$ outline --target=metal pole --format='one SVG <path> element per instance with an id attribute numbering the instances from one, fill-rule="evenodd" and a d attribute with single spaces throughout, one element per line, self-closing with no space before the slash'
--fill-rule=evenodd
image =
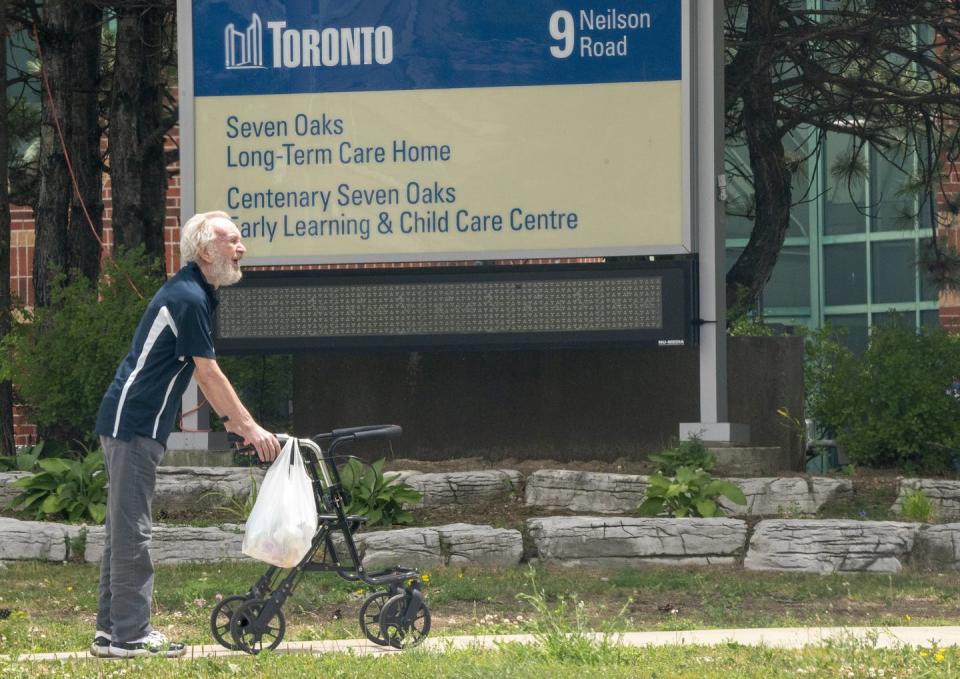
<path id="1" fill-rule="evenodd" d="M 746 443 L 749 437 L 748 425 L 728 423 L 727 392 L 727 350 L 726 341 L 724 203 L 725 197 L 723 111 L 724 98 L 722 0 L 699 0 L 692 3 L 694 52 L 693 63 L 692 112 L 693 142 L 691 152 L 692 174 L 695 179 L 692 211 L 699 255 L 699 293 L 700 317 L 705 321 L 700 328 L 699 363 L 700 423 L 680 423 L 680 439 L 698 437 L 706 441 Z"/>

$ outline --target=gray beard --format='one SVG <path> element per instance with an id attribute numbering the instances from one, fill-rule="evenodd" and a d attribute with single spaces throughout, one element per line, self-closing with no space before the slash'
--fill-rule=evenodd
<path id="1" fill-rule="evenodd" d="M 232 260 L 216 256 L 213 265 L 213 272 L 214 276 L 217 281 L 217 287 L 226 287 L 235 284 L 241 280 L 242 276 L 242 271 L 233 269 Z"/>

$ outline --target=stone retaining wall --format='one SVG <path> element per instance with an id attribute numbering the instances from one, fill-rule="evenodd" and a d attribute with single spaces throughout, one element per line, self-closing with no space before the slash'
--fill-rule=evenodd
<path id="1" fill-rule="evenodd" d="M 441 566 L 510 567 L 525 561 L 594 568 L 632 568 L 658 564 L 742 567 L 747 570 L 817 573 L 873 572 L 898 573 L 908 564 L 915 569 L 940 572 L 960 570 L 960 523 L 936 525 L 842 520 L 765 520 L 751 528 L 747 522 L 735 518 L 695 519 L 565 516 L 530 519 L 526 523 L 527 549 L 521 531 L 466 524 L 366 532 L 356 535 L 356 543 L 365 567 L 374 568 L 398 565 L 423 568 Z M 98 562 L 102 553 L 103 527 L 86 527 L 0 518 L 0 560 L 36 559 L 48 561 L 75 559 Z M 242 526 L 202 527 L 155 526 L 152 553 L 155 563 L 205 562 L 241 558 Z"/>
<path id="2" fill-rule="evenodd" d="M 372 568 L 400 564 L 418 567 L 449 565 L 500 567 L 531 560 L 577 567 L 638 567 L 649 564 L 741 566 L 747 570 L 773 570 L 819 573 L 856 572 L 898 572 L 908 565 L 921 570 L 960 571 L 960 523 L 933 525 L 896 522 L 775 519 L 750 524 L 733 516 L 715 519 L 642 519 L 629 515 L 643 499 L 648 479 L 644 476 L 541 469 L 525 479 L 514 470 L 487 470 L 472 472 L 438 473 L 397 472 L 405 481 L 423 493 L 420 508 L 524 500 L 528 506 L 594 515 L 528 519 L 523 532 L 469 524 L 363 532 L 355 539 L 364 564 Z M 102 552 L 103 528 L 0 518 L 0 561 L 21 559 L 98 561 Z M 261 469 L 215 468 L 160 468 L 154 507 L 172 516 L 204 504 L 225 504 L 245 497 L 264 474 Z M 748 507 L 725 504 L 733 515 L 815 514 L 825 502 L 853 492 L 850 479 L 792 477 L 731 479 L 745 491 Z M 154 528 L 153 556 L 157 564 L 244 558 L 240 552 L 243 526 L 197 528 L 159 525 Z M 932 499 L 941 517 L 960 515 L 960 482 L 922 479 L 900 479 L 900 494 L 893 508 L 898 510 L 906 493 L 919 487 Z M 0 502 L 8 502 L 18 490 L 8 485 L 23 473 L 0 473 Z"/>
<path id="3" fill-rule="evenodd" d="M 523 499 L 526 505 L 548 510 L 617 515 L 633 513 L 644 498 L 648 481 L 646 476 L 557 470 L 539 470 L 525 478 L 517 470 L 495 469 L 464 472 L 440 473 L 422 473 L 407 471 L 387 473 L 400 478 L 424 495 L 414 508 L 430 508 L 454 505 L 485 504 Z M 168 518 L 188 516 L 198 510 L 224 507 L 243 502 L 255 485 L 259 487 L 265 472 L 257 468 L 187 467 L 159 467 L 153 506 L 159 516 Z M 765 478 L 730 478 L 743 490 L 748 502 L 747 508 L 721 501 L 728 513 L 735 516 L 770 516 L 787 512 L 794 515 L 816 513 L 826 502 L 852 492 L 852 481 L 825 477 Z M 0 504 L 7 504 L 20 490 L 9 485 L 24 473 L 0 473 Z M 960 517 L 960 482 L 953 482 L 957 487 L 953 495 L 928 492 L 932 499 L 942 498 L 943 507 L 953 507 Z"/>

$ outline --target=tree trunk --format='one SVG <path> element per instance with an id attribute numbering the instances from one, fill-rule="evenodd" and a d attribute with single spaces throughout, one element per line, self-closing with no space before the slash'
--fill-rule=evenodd
<path id="1" fill-rule="evenodd" d="M 778 125 L 773 74 L 767 65 L 772 63 L 772 54 L 779 48 L 773 38 L 778 22 L 779 0 L 749 0 L 746 33 L 750 38 L 751 44 L 741 49 L 748 54 L 737 54 L 752 66 L 742 95 L 744 127 L 754 185 L 755 221 L 749 241 L 726 277 L 727 305 L 729 309 L 742 309 L 754 306 L 771 275 L 784 241 L 789 224 L 791 200 L 791 177 L 786 163 L 781 131 Z"/>
<path id="2" fill-rule="evenodd" d="M 92 281 L 99 275 L 100 246 L 97 239 L 102 232 L 101 161 L 98 99 L 100 37 L 102 10 L 91 4 L 74 0 L 48 0 L 44 6 L 39 38 L 43 54 L 43 70 L 55 106 L 52 110 L 46 90 L 42 95 L 41 140 L 39 155 L 40 186 L 36 219 L 36 234 L 33 277 L 37 306 L 49 305 L 51 282 L 58 271 L 72 275 L 73 268 Z M 61 142 L 54 124 L 54 116 L 59 120 L 82 199 L 92 222 L 92 229 L 71 183 Z"/>
<path id="3" fill-rule="evenodd" d="M 167 184 L 166 161 L 164 152 L 163 105 L 164 86 L 162 75 L 166 12 L 161 6 L 147 7 L 122 7 L 117 10 L 117 35 L 109 130 L 109 158 L 112 193 L 112 223 L 115 244 L 128 249 L 143 244 L 148 255 L 163 258 L 165 202 Z"/>
<path id="4" fill-rule="evenodd" d="M 0 337 L 6 336 L 11 328 L 10 251 L 11 219 L 9 205 L 7 165 L 9 141 L 9 130 L 7 122 L 7 107 L 6 86 L 4 86 L 4 95 L 0 113 L 0 183 Z M 13 428 L 13 402 L 12 387 L 10 381 L 0 381 L 0 455 L 13 455 L 15 451 L 15 444 Z M 7 0 L 0 0 L 0 75 L 5 85 L 7 72 L 6 59 L 6 43 L 8 31 Z"/>

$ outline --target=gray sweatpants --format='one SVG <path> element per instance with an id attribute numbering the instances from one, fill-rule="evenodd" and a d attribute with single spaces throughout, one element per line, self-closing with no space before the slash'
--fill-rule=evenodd
<path id="1" fill-rule="evenodd" d="M 108 481 L 108 491 L 104 546 L 101 564 L 98 608 L 96 626 L 98 630 L 111 633 L 114 642 L 131 642 L 146 636 L 151 630 L 150 619 L 154 572 L 149 550 L 152 533 L 152 502 L 155 486 L 157 468 L 164 454 L 164 447 L 152 439 L 136 436 L 128 442 L 101 435 Z"/>

